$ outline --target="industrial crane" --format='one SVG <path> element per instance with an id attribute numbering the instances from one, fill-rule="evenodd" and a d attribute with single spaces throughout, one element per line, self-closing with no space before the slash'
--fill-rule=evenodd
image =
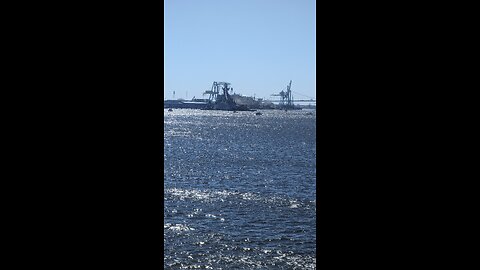
<path id="1" fill-rule="evenodd" d="M 291 79 L 289 83 L 287 86 L 287 90 L 286 92 L 282 90 L 282 91 L 277 94 L 273 94 L 270 96 L 280 96 L 281 98 L 280 105 L 286 109 L 293 109 L 294 107 L 293 103 L 293 99 L 291 91 L 291 87 L 292 81 Z"/>
<path id="2" fill-rule="evenodd" d="M 233 89 L 228 86 L 232 84 L 231 83 L 225 82 L 216 82 L 214 81 L 212 85 L 211 90 L 208 90 L 203 93 L 203 95 L 207 94 L 211 95 L 209 96 L 209 100 L 210 102 L 223 101 L 227 101 L 231 99 L 230 96 L 229 91 L 233 91 Z M 220 94 L 220 87 L 223 92 L 223 94 Z"/>

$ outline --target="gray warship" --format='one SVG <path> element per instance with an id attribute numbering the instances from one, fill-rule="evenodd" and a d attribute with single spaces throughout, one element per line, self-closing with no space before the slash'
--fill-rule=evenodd
<path id="1" fill-rule="evenodd" d="M 227 82 L 218 82 L 214 81 L 210 90 L 208 90 L 203 93 L 204 95 L 209 94 L 209 98 L 207 104 L 202 110 L 214 110 L 237 111 L 255 111 L 257 110 L 249 109 L 247 105 L 242 104 L 238 104 L 229 92 L 234 90 L 230 86 L 231 84 Z"/>

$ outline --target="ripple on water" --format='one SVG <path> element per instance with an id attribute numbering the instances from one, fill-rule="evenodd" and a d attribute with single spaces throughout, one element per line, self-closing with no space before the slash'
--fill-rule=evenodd
<path id="1" fill-rule="evenodd" d="M 176 110 L 165 114 L 164 129 L 164 159 L 165 163 L 164 178 L 164 251 L 164 268 L 172 269 L 316 269 L 316 194 L 315 190 L 316 168 L 316 150 L 315 115 L 306 116 L 304 112 L 290 112 L 266 111 L 259 117 L 250 112 L 230 112 L 187 110 Z"/>

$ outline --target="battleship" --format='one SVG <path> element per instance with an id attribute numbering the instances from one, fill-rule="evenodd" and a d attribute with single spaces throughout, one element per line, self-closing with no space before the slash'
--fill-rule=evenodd
<path id="1" fill-rule="evenodd" d="M 210 90 L 205 91 L 203 95 L 209 94 L 209 98 L 208 101 L 207 106 L 205 106 L 204 110 L 215 110 L 238 111 L 256 111 L 250 108 L 246 105 L 237 103 L 236 101 L 229 92 L 233 91 L 233 88 L 228 86 L 232 85 L 227 82 L 216 82 L 214 81 Z"/>

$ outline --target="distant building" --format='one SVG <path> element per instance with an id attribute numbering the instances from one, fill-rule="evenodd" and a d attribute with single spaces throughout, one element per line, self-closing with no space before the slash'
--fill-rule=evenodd
<path id="1" fill-rule="evenodd" d="M 202 109 L 206 107 L 207 106 L 207 102 L 200 101 L 194 100 L 196 101 L 175 100 L 164 100 L 164 108 L 181 108 L 198 109 Z"/>

